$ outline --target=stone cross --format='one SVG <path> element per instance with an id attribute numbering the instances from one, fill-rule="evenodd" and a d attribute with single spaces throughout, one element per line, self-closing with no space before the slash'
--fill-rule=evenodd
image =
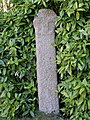
<path id="1" fill-rule="evenodd" d="M 57 77 L 56 68 L 55 57 L 56 53 L 55 52 L 55 48 L 52 44 L 54 43 L 55 35 L 55 21 L 56 15 L 52 10 L 48 9 L 42 9 L 38 11 L 37 17 L 35 17 L 33 22 L 35 29 L 36 43 L 36 47 L 37 65 L 37 72 L 38 90 L 39 106 L 39 110 L 46 113 L 52 113 L 52 112 L 57 114 L 59 111 L 59 107 L 58 96 L 56 92 L 55 91 L 57 88 Z"/>

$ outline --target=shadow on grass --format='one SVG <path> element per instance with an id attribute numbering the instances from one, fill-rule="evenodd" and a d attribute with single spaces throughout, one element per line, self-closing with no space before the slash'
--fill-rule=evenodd
<path id="1" fill-rule="evenodd" d="M 17 120 L 64 120 L 60 114 L 57 115 L 53 114 L 48 114 L 46 115 L 45 113 L 41 112 L 37 112 L 35 117 L 33 118 L 28 118 L 16 119 Z"/>

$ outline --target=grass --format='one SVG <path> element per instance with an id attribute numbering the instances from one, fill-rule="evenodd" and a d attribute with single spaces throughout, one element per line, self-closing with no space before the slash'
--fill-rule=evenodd
<path id="1" fill-rule="evenodd" d="M 48 114 L 46 115 L 45 113 L 41 112 L 37 112 L 36 116 L 33 118 L 28 118 L 30 117 L 26 118 L 17 118 L 14 120 L 66 120 L 64 119 L 63 119 L 61 115 L 60 114 L 56 115 L 52 114 Z M 0 120 L 4 120 L 6 119 L 2 119 L 2 117 Z"/>

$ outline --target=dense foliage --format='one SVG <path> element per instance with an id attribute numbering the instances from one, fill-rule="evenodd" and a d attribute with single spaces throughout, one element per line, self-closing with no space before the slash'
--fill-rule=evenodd
<path id="1" fill-rule="evenodd" d="M 60 79 L 58 87 L 59 92 L 61 101 L 62 101 L 64 106 L 62 110 L 65 114 L 66 115 L 70 116 L 70 119 L 73 120 L 89 120 L 90 118 L 90 1 L 88 0 L 63 0 L 65 1 L 61 1 L 61 7 L 60 5 L 59 15 L 57 19 L 56 28 L 57 28 L 56 32 L 57 34 L 56 38 L 57 56 L 58 71 L 60 75 Z"/>
<path id="2" fill-rule="evenodd" d="M 35 52 L 35 43 L 33 25 L 33 20 L 35 13 L 35 9 L 34 11 L 35 6 L 30 1 L 29 3 L 25 3 L 14 6 L 12 10 L 11 10 L 6 13 L 0 12 L 0 116 L 3 117 L 7 117 L 9 120 L 14 118 L 16 115 L 24 117 L 25 115 L 29 115 L 34 116 L 34 113 L 36 105 L 36 71 Z"/>
<path id="3" fill-rule="evenodd" d="M 58 75 L 58 91 L 60 99 L 60 104 L 62 104 L 62 110 L 67 117 L 70 117 L 71 120 L 90 120 L 90 48 L 89 50 L 90 44 L 90 6 L 90 0 L 24 0 L 20 1 L 16 0 L 10 0 L 13 4 L 13 8 L 12 8 L 6 13 L 0 12 L 0 116 L 6 117 L 10 120 L 16 115 L 21 116 L 29 115 L 34 116 L 34 112 L 36 107 L 36 99 L 37 95 L 36 84 L 36 72 L 35 49 L 35 42 L 33 24 L 32 26 L 33 19 L 37 12 L 41 8 L 48 8 L 52 9 L 57 13 L 56 30 L 56 38 L 55 45 L 57 52 L 56 58 Z"/>

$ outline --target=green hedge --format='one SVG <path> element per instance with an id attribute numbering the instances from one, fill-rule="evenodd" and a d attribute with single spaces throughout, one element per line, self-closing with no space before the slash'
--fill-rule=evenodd
<path id="1" fill-rule="evenodd" d="M 1 117 L 5 117 L 10 120 L 11 119 L 12 119 L 16 116 L 25 117 L 23 116 L 29 115 L 34 116 L 37 100 L 36 98 L 37 94 L 36 83 L 36 71 L 35 48 L 35 41 L 33 25 L 33 19 L 35 15 L 35 9 L 34 11 L 35 6 L 30 2 L 28 3 L 24 3 L 14 6 L 13 9 L 9 10 L 7 13 L 0 12 L 0 115 Z"/>
<path id="2" fill-rule="evenodd" d="M 65 116 L 70 117 L 71 120 L 90 120 L 90 48 L 89 50 L 90 44 L 90 8 L 90 4 L 89 0 L 32 0 L 25 0 L 25 2 L 21 1 L 18 6 L 17 0 L 15 0 L 16 2 L 13 8 L 6 13 L 0 12 L 0 116 L 8 118 L 9 120 L 14 118 L 16 116 L 23 116 L 29 115 L 34 116 L 35 109 L 37 104 L 37 100 L 36 77 L 36 65 L 35 56 L 35 40 L 34 31 L 32 23 L 35 15 L 40 8 L 48 8 L 52 9 L 56 12 L 58 16 L 56 22 L 56 38 L 55 45 L 57 52 L 56 58 L 58 75 L 58 91 L 60 99 L 60 107 L 63 112 Z"/>
<path id="3" fill-rule="evenodd" d="M 57 59 L 58 71 L 60 75 L 59 85 L 58 86 L 58 90 L 61 101 L 62 104 L 63 102 L 63 108 L 61 109 L 65 114 L 65 115 L 69 116 L 71 120 L 89 120 L 90 118 L 90 1 L 88 0 L 63 0 L 65 1 L 61 1 L 61 5 L 59 11 L 59 15 L 57 19 L 56 26 L 56 32 L 57 34 L 56 39 L 57 55 Z"/>

